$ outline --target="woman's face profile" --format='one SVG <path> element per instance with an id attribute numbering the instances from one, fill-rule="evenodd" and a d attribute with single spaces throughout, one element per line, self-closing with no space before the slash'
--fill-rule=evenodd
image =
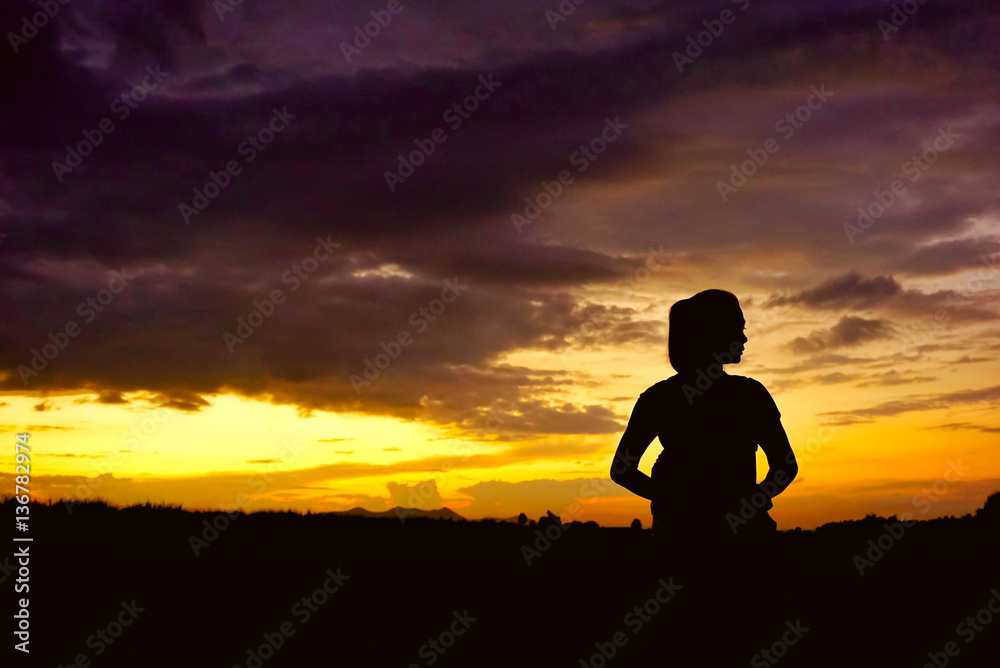
<path id="1" fill-rule="evenodd" d="M 721 356 L 728 354 L 733 361 L 728 363 L 740 363 L 745 348 L 744 344 L 748 341 L 745 333 L 745 327 L 746 323 L 743 312 L 739 307 L 735 307 L 722 319 L 716 340 L 715 352 Z"/>

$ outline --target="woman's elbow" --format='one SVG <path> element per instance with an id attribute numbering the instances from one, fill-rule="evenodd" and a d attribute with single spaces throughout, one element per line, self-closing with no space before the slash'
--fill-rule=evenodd
<path id="1" fill-rule="evenodd" d="M 628 463 L 628 457 L 623 455 L 620 449 L 615 455 L 612 460 L 609 472 L 612 481 L 621 484 L 626 481 L 631 472 L 631 468 Z"/>
<path id="2" fill-rule="evenodd" d="M 624 487 L 629 488 L 629 483 L 632 479 L 635 471 L 629 468 L 613 464 L 610 469 L 609 473 L 612 481 Z"/>
<path id="3" fill-rule="evenodd" d="M 797 461 L 793 452 L 790 449 L 784 459 L 785 466 L 784 469 L 788 473 L 792 479 L 798 474 L 798 468 Z"/>

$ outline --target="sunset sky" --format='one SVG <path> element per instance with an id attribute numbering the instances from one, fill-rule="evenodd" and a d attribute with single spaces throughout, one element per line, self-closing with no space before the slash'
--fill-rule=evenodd
<path id="1" fill-rule="evenodd" d="M 608 481 L 611 458 L 639 392 L 674 373 L 666 359 L 666 315 L 671 303 L 710 287 L 738 295 L 747 321 L 746 356 L 727 372 L 758 378 L 773 393 L 801 470 L 771 513 L 781 529 L 907 511 L 917 519 L 974 512 L 1000 484 L 1000 68 L 1000 10 L 986 2 L 927 3 L 894 18 L 892 2 L 587 2 L 563 17 L 557 0 L 239 3 L 73 0 L 33 33 L 24 26 L 38 4 L 18 0 L 0 9 L 4 35 L 0 135 L 0 410 L 3 493 L 13 490 L 15 432 L 30 431 L 32 489 L 37 498 L 179 503 L 189 508 L 333 510 L 447 506 L 467 518 L 556 515 L 610 526 L 650 520 L 648 503 Z M 641 466 L 647 473 L 661 447 L 654 441 Z"/>

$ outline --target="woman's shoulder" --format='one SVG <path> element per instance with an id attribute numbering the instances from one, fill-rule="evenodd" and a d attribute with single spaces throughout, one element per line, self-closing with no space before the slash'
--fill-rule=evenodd
<path id="1" fill-rule="evenodd" d="M 726 374 L 732 387 L 739 391 L 754 394 L 765 394 L 770 395 L 765 386 L 759 381 L 751 377 Z"/>
<path id="2" fill-rule="evenodd" d="M 764 388 L 764 385 L 759 381 L 747 376 L 733 375 L 727 374 L 728 378 L 732 379 L 734 383 L 740 386 L 754 388 Z"/>
<path id="3" fill-rule="evenodd" d="M 649 396 L 651 397 L 675 391 L 679 386 L 678 377 L 675 373 L 675 375 L 663 380 L 656 382 L 640 394 L 640 397 L 645 396 Z"/>
<path id="4" fill-rule="evenodd" d="M 677 380 L 677 374 L 674 375 L 654 383 L 648 387 L 646 389 L 643 393 L 650 392 L 661 392 L 676 384 Z"/>

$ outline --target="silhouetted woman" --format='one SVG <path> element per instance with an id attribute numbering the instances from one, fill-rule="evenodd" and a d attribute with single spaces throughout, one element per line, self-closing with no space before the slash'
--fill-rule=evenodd
<path id="1" fill-rule="evenodd" d="M 725 374 L 722 365 L 740 363 L 746 341 L 744 317 L 735 294 L 720 290 L 707 290 L 673 304 L 669 316 L 668 355 L 677 374 L 648 388 L 639 396 L 611 467 L 612 480 L 651 502 L 654 534 L 661 543 L 702 551 L 737 542 L 739 538 L 773 531 L 775 525 L 767 513 L 773 497 L 785 489 L 798 472 L 796 462 L 780 420 L 780 413 L 763 384 L 750 378 Z M 658 436 L 663 447 L 649 477 L 638 469 L 638 462 L 652 440 Z M 770 470 L 758 486 L 756 478 L 756 450 L 759 444 L 766 455 Z"/>
<path id="2" fill-rule="evenodd" d="M 775 524 L 767 513 L 773 497 L 785 489 L 797 473 L 797 465 L 774 402 L 762 384 L 747 377 L 726 375 L 722 365 L 740 363 L 746 342 L 744 317 L 736 296 L 723 290 L 708 290 L 673 304 L 669 317 L 668 355 L 677 374 L 648 388 L 638 398 L 610 469 L 612 479 L 636 494 L 650 500 L 657 550 L 653 564 L 659 575 L 676 576 L 683 587 L 660 629 L 633 649 L 645 660 L 667 658 L 702 661 L 704 665 L 744 665 L 779 624 L 792 587 L 785 558 L 780 557 L 766 538 L 774 535 Z M 648 477 L 638 469 L 639 459 L 656 436 L 664 447 Z M 766 454 L 770 470 L 759 485 L 756 480 L 756 450 L 759 444 Z"/>

